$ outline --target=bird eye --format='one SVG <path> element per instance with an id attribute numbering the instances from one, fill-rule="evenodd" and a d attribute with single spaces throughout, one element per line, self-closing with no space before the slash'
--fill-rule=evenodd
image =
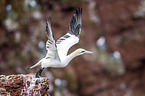
<path id="1" fill-rule="evenodd" d="M 81 53 L 84 53 L 86 51 L 81 51 Z"/>

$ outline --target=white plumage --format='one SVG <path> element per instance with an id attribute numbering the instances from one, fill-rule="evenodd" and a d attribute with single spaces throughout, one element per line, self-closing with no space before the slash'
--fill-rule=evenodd
<path id="1" fill-rule="evenodd" d="M 41 65 L 41 67 L 37 73 L 36 72 L 36 77 L 40 77 L 41 76 L 41 72 L 42 72 L 44 68 L 50 67 L 54 67 L 58 68 L 67 66 L 70 61 L 75 57 L 81 55 L 85 53 L 92 53 L 92 52 L 84 50 L 85 49 L 80 48 L 71 53 L 72 54 L 67 55 L 69 48 L 78 43 L 79 41 L 79 37 L 81 30 L 82 11 L 83 10 L 79 8 L 78 11 L 76 8 L 76 11 L 71 20 L 70 25 L 69 32 L 65 35 L 58 39 L 56 43 L 53 37 L 51 26 L 50 19 L 46 23 L 46 30 L 48 38 L 48 41 L 46 43 L 46 48 L 47 52 L 46 57 L 42 59 L 37 63 L 31 67 L 30 68 L 30 69 L 35 67 L 39 65 Z"/>

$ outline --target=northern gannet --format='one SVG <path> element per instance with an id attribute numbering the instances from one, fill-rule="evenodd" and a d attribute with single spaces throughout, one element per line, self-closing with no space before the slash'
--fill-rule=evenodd
<path id="1" fill-rule="evenodd" d="M 76 11 L 72 18 L 70 22 L 69 31 L 69 32 L 60 38 L 55 42 L 52 32 L 50 18 L 46 23 L 46 30 L 48 38 L 48 41 L 46 43 L 46 48 L 47 52 L 46 57 L 42 59 L 37 63 L 34 65 L 30 67 L 30 69 L 35 67 L 39 65 L 41 65 L 41 67 L 37 72 L 35 77 L 38 78 L 41 76 L 41 72 L 42 72 L 44 68 L 50 67 L 54 67 L 59 68 L 67 66 L 68 64 L 74 57 L 87 53 L 91 54 L 93 52 L 89 51 L 84 50 L 86 49 L 79 48 L 73 52 L 71 54 L 67 55 L 69 48 L 78 43 L 79 41 L 79 37 L 81 30 L 82 13 L 82 9 L 79 8 L 78 11 L 76 8 Z"/>

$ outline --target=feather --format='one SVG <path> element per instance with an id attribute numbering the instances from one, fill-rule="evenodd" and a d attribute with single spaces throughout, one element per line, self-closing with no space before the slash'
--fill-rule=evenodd
<path id="1" fill-rule="evenodd" d="M 79 10 L 76 9 L 76 11 L 72 18 L 70 22 L 69 32 L 62 37 L 57 40 L 56 44 L 59 56 L 62 61 L 67 55 L 69 48 L 78 43 L 79 41 L 79 37 L 81 29 L 81 23 L 82 13 L 82 9 L 79 8 Z"/>
<path id="2" fill-rule="evenodd" d="M 50 18 L 49 19 L 46 23 L 46 30 L 48 39 L 46 43 L 46 47 L 47 53 L 45 58 L 49 58 L 47 57 L 51 58 L 55 58 L 59 60 L 59 56 L 58 55 L 56 46 L 53 34 L 52 33 L 51 25 Z"/>

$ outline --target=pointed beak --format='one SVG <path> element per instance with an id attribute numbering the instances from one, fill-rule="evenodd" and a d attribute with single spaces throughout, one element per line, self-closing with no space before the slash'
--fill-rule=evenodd
<path id="1" fill-rule="evenodd" d="M 85 53 L 89 54 L 93 54 L 93 52 L 89 51 L 85 51 Z"/>

